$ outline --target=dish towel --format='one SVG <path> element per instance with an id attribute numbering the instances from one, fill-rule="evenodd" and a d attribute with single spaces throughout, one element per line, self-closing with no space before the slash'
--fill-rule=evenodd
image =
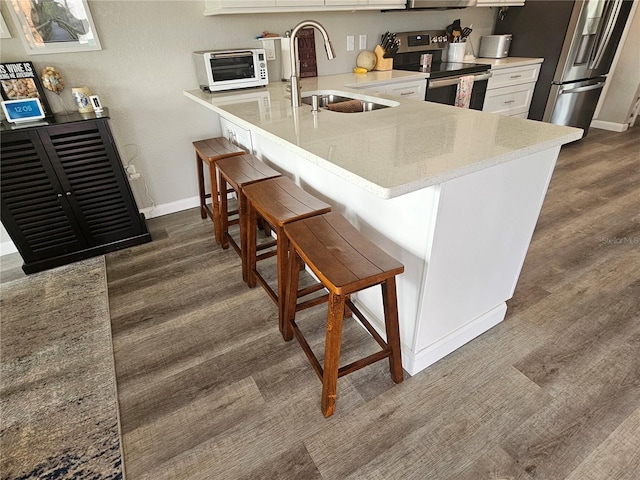
<path id="1" fill-rule="evenodd" d="M 459 82 L 458 81 L 456 96 L 454 106 L 464 108 L 469 108 L 471 96 L 473 88 L 474 80 L 474 75 L 460 77 Z"/>

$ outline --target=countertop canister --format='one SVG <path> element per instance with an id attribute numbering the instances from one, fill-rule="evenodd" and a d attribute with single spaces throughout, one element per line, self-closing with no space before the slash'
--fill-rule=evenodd
<path id="1" fill-rule="evenodd" d="M 72 87 L 71 92 L 74 100 L 78 108 L 78 113 L 86 113 L 93 112 L 93 108 L 89 98 L 92 94 L 87 86 L 83 86 L 79 87 Z"/>

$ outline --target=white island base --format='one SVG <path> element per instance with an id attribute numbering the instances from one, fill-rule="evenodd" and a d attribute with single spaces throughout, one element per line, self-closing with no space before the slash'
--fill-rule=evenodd
<path id="1" fill-rule="evenodd" d="M 307 191 L 329 203 L 369 238 L 405 265 L 405 272 L 397 278 L 400 331 L 403 367 L 412 376 L 442 358 L 503 320 L 506 313 L 506 300 L 512 297 L 539 214 L 560 147 L 554 147 L 393 198 L 383 199 L 316 164 L 305 160 L 262 136 L 252 134 L 253 146 L 257 155 L 266 163 L 288 175 Z M 353 300 L 371 321 L 384 338 L 383 310 L 378 286 L 355 295 Z"/>
<path id="2" fill-rule="evenodd" d="M 223 135 L 246 143 L 257 157 L 294 180 L 303 189 L 332 205 L 366 236 L 405 265 L 405 272 L 397 278 L 397 287 L 403 367 L 411 376 L 417 373 L 502 321 L 506 313 L 506 301 L 512 297 L 561 146 L 582 137 L 582 130 L 376 93 L 375 101 L 395 101 L 396 107 L 351 114 L 323 111 L 314 114 L 308 105 L 292 109 L 284 85 L 271 84 L 259 92 L 212 95 L 193 90 L 184 92 L 188 98 L 220 115 Z M 304 79 L 303 91 L 347 91 L 347 95 L 363 94 L 357 87 L 376 88 L 376 82 L 406 81 L 408 73 L 392 71 L 360 75 L 341 75 Z M 378 286 L 353 296 L 354 301 L 384 338 L 382 302 Z"/>

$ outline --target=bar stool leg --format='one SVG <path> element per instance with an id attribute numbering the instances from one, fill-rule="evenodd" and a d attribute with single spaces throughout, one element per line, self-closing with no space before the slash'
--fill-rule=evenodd
<path id="1" fill-rule="evenodd" d="M 223 194 L 220 198 L 219 212 L 220 216 L 220 226 L 221 234 L 220 244 L 223 249 L 228 249 L 229 245 L 229 242 L 225 232 L 227 232 L 228 228 L 228 215 L 227 196 Z M 227 192 L 227 183 L 222 174 L 219 174 L 219 181 L 220 191 Z"/>
<path id="2" fill-rule="evenodd" d="M 286 320 L 285 316 L 286 308 L 286 297 L 288 270 L 288 259 L 289 243 L 288 238 L 284 233 L 284 232 L 281 228 L 276 231 L 277 237 L 277 274 L 278 306 L 279 330 L 284 337 L 285 326 Z"/>
<path id="3" fill-rule="evenodd" d="M 297 292 L 299 284 L 299 274 L 302 263 L 295 250 L 295 247 L 289 241 L 289 259 L 287 281 L 286 289 L 284 329 L 282 334 L 285 341 L 289 341 L 293 339 L 293 329 L 292 322 L 295 317 L 297 298 Z"/>
<path id="4" fill-rule="evenodd" d="M 222 231 L 220 223 L 221 218 L 220 211 L 220 205 L 218 187 L 218 183 L 216 177 L 216 171 L 215 164 L 211 164 L 209 169 L 210 177 L 211 188 L 212 208 L 214 218 L 215 240 L 219 245 L 221 243 Z M 223 191 L 225 192 L 224 196 L 226 201 L 226 187 Z"/>
<path id="5" fill-rule="evenodd" d="M 241 251 L 242 273 L 243 281 L 248 282 L 247 259 L 247 232 L 248 228 L 247 223 L 247 200 L 240 190 L 237 194 L 238 198 L 239 228 Z"/>
<path id="6" fill-rule="evenodd" d="M 204 182 L 204 175 L 203 162 L 196 152 L 197 175 L 200 201 L 200 211 L 202 220 L 207 218 L 207 213 L 205 208 L 206 196 Z"/>
<path id="7" fill-rule="evenodd" d="M 256 285 L 256 278 L 253 270 L 256 268 L 257 242 L 257 231 L 256 226 L 258 222 L 258 216 L 257 211 L 250 202 L 246 202 L 247 217 L 246 232 L 247 241 L 246 258 L 247 271 L 245 280 L 250 288 L 254 288 Z"/>
<path id="8" fill-rule="evenodd" d="M 397 303 L 396 282 L 395 277 L 392 277 L 381 284 L 382 289 L 383 303 L 385 318 L 385 325 L 387 340 L 387 344 L 391 349 L 391 354 L 389 357 L 389 362 L 390 372 L 392 379 L 395 383 L 399 383 L 403 381 L 403 372 L 401 360 L 400 340 Z"/>
<path id="9" fill-rule="evenodd" d="M 326 333 L 325 350 L 322 384 L 321 409 L 324 416 L 329 417 L 334 413 L 337 393 L 337 385 L 342 329 L 342 324 L 346 297 L 330 293 L 328 304 L 328 313 Z"/>

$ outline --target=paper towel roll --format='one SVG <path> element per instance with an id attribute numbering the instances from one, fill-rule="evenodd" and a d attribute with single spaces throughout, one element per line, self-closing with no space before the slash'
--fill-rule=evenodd
<path id="1" fill-rule="evenodd" d="M 291 76 L 290 53 L 290 37 L 286 37 L 281 39 L 280 43 L 281 47 L 281 58 L 282 72 L 281 76 L 282 80 L 290 80 Z"/>

